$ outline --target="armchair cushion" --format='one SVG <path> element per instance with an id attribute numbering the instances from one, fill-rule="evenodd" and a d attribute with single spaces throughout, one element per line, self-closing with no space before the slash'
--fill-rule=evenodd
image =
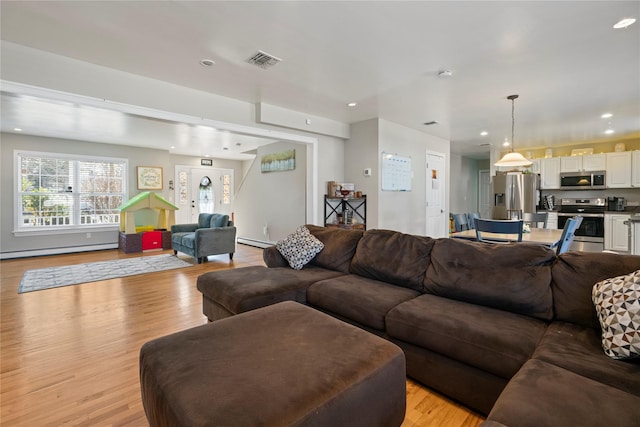
<path id="1" fill-rule="evenodd" d="M 212 214 L 210 221 L 210 226 L 211 228 L 220 227 L 225 227 L 227 226 L 229 221 L 229 217 L 228 215 L 218 214 Z"/>

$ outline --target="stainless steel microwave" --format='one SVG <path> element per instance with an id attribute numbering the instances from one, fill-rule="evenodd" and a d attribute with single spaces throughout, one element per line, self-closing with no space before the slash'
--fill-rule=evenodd
<path id="1" fill-rule="evenodd" d="M 560 174 L 560 188 L 567 190 L 594 189 L 605 189 L 605 171 L 595 171 L 591 172 L 569 172 Z"/>

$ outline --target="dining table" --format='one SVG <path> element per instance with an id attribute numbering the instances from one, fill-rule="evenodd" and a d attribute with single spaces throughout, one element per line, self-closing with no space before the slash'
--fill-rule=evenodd
<path id="1" fill-rule="evenodd" d="M 562 229 L 531 228 L 529 232 L 523 232 L 522 237 L 522 243 L 531 243 L 552 246 L 554 246 L 561 238 L 563 231 Z M 500 242 L 516 242 L 516 239 L 513 234 L 490 233 L 484 232 L 482 234 L 483 240 L 492 240 Z M 471 229 L 453 233 L 449 237 L 471 240 L 477 240 L 476 231 L 475 229 Z"/>

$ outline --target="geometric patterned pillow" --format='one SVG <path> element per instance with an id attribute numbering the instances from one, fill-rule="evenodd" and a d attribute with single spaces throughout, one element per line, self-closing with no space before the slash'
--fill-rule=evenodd
<path id="1" fill-rule="evenodd" d="M 604 280 L 595 284 L 592 291 L 592 298 L 602 330 L 602 344 L 605 354 L 614 359 L 631 359 L 640 357 L 640 269 L 627 275 Z"/>
<path id="2" fill-rule="evenodd" d="M 300 226 L 296 231 L 283 240 L 276 242 L 276 248 L 288 262 L 292 269 L 298 270 L 302 269 L 306 264 L 312 260 L 314 256 L 324 248 L 324 244 L 309 232 L 305 226 Z"/>

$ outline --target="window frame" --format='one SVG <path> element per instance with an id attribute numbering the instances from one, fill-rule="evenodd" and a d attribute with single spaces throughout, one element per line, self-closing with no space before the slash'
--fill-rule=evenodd
<path id="1" fill-rule="evenodd" d="M 21 225 L 22 204 L 21 195 L 21 185 L 22 181 L 21 162 L 21 157 L 36 157 L 75 162 L 72 187 L 76 189 L 80 189 L 79 162 L 98 162 L 119 163 L 123 165 L 122 192 L 123 202 L 128 201 L 129 173 L 129 160 L 124 158 L 57 153 L 40 151 L 14 150 L 14 181 L 13 190 L 14 194 L 13 215 L 14 219 L 13 234 L 17 236 L 35 236 L 59 234 L 68 234 L 88 232 L 119 231 L 120 223 L 108 224 L 80 224 L 80 208 L 74 208 L 72 215 L 79 222 L 73 225 L 55 226 L 34 226 L 26 227 Z M 74 190 L 72 193 L 75 201 L 79 202 L 81 193 Z"/>

